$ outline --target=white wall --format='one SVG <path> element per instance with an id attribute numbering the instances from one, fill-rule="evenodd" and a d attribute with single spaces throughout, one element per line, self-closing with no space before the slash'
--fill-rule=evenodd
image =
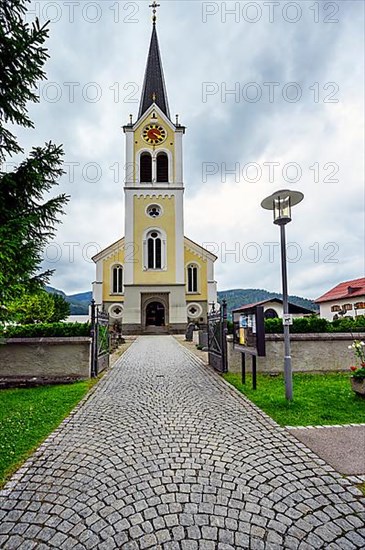
<path id="1" fill-rule="evenodd" d="M 277 314 L 279 318 L 283 318 L 283 305 L 280 303 L 274 302 L 268 302 L 264 304 L 264 312 L 265 312 L 269 309 L 273 309 Z M 303 312 L 298 314 L 292 314 L 294 319 L 295 318 L 300 318 L 304 316 Z"/>
<path id="2" fill-rule="evenodd" d="M 349 304 L 349 303 L 353 305 L 353 309 L 346 312 L 345 316 L 349 317 L 353 317 L 361 315 L 365 315 L 365 309 L 360 309 L 354 310 L 354 304 L 360 302 L 365 302 L 365 296 L 360 296 L 350 298 L 350 297 L 341 300 L 337 300 L 329 302 L 320 303 L 320 316 L 330 321 L 332 321 L 337 312 L 332 312 L 331 309 L 332 306 L 337 305 L 342 308 L 345 304 Z M 339 315 L 340 319 L 342 317 Z"/>

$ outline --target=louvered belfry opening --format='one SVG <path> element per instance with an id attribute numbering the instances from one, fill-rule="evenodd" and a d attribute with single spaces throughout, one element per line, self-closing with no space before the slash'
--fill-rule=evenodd
<path id="1" fill-rule="evenodd" d="M 169 179 L 169 174 L 168 157 L 166 153 L 159 153 L 157 157 L 157 182 L 162 183 L 168 183 Z"/>
<path id="2" fill-rule="evenodd" d="M 145 152 L 141 155 L 140 162 L 140 182 L 143 183 L 151 183 L 152 181 L 152 157 L 150 153 Z"/>

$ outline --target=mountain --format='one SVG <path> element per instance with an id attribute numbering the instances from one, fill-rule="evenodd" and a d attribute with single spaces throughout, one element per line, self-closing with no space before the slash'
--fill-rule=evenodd
<path id="1" fill-rule="evenodd" d="M 66 294 L 62 291 L 49 286 L 45 286 L 45 289 L 48 293 L 60 295 L 64 297 L 65 299 L 67 298 Z"/>
<path id="2" fill-rule="evenodd" d="M 89 306 L 91 302 L 92 298 L 92 292 L 86 292 L 72 295 L 68 296 L 62 291 L 46 285 L 46 291 L 54 294 L 58 294 L 64 297 L 66 301 L 70 304 L 70 309 L 71 315 L 88 315 L 89 311 Z"/>
<path id="3" fill-rule="evenodd" d="M 243 305 L 249 304 L 273 298 L 278 298 L 282 299 L 282 294 L 271 292 L 261 289 L 236 289 L 234 290 L 230 290 L 218 292 L 218 301 L 221 302 L 224 298 L 227 302 L 227 309 L 229 314 L 234 309 L 238 308 Z M 301 297 L 295 296 L 289 296 L 289 301 L 294 304 L 313 310 L 315 312 L 319 311 L 318 305 L 314 303 L 314 301 Z"/>
<path id="4" fill-rule="evenodd" d="M 90 291 L 88 292 L 87 292 L 71 295 L 67 297 L 74 302 L 86 302 L 90 303 L 92 299 L 92 292 Z"/>

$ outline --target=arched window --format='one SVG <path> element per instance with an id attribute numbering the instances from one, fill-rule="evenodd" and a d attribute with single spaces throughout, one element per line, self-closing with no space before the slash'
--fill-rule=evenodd
<path id="1" fill-rule="evenodd" d="M 153 231 L 148 234 L 147 240 L 147 261 L 148 269 L 162 269 L 162 242 L 161 235 L 157 231 Z"/>
<path id="2" fill-rule="evenodd" d="M 191 293 L 198 293 L 198 266 L 194 264 L 192 264 L 188 266 L 188 271 L 187 269 L 188 275 L 188 292 Z"/>
<path id="3" fill-rule="evenodd" d="M 265 319 L 269 319 L 278 318 L 278 314 L 277 313 L 273 308 L 270 308 L 266 310 L 264 314 Z"/>
<path id="4" fill-rule="evenodd" d="M 113 271 L 112 274 L 113 278 L 112 285 L 112 290 L 113 294 L 122 294 L 123 292 L 123 267 L 120 265 L 113 267 Z"/>
<path id="5" fill-rule="evenodd" d="M 168 184 L 169 178 L 169 165 L 168 156 L 167 154 L 162 152 L 157 155 L 157 182 L 167 182 Z"/>
<path id="6" fill-rule="evenodd" d="M 152 157 L 150 153 L 147 152 L 143 152 L 140 158 L 140 182 L 143 183 L 151 183 L 152 181 Z"/>

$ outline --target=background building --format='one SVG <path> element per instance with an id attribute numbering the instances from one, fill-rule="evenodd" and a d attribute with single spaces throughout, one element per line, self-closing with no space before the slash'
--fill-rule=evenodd
<path id="1" fill-rule="evenodd" d="M 263 306 L 264 310 L 264 315 L 265 319 L 279 318 L 283 319 L 283 300 L 278 298 L 273 298 L 261 301 L 250 304 L 244 305 L 241 307 L 233 310 L 233 321 L 238 321 L 239 319 L 240 313 L 244 313 L 248 309 L 252 308 L 256 306 Z M 316 314 L 317 313 L 309 309 L 289 302 L 289 313 L 295 318 L 299 318 Z"/>
<path id="2" fill-rule="evenodd" d="M 320 305 L 320 316 L 331 321 L 340 317 L 347 316 L 355 317 L 359 315 L 365 315 L 365 277 L 340 283 L 320 297 L 314 301 Z"/>

